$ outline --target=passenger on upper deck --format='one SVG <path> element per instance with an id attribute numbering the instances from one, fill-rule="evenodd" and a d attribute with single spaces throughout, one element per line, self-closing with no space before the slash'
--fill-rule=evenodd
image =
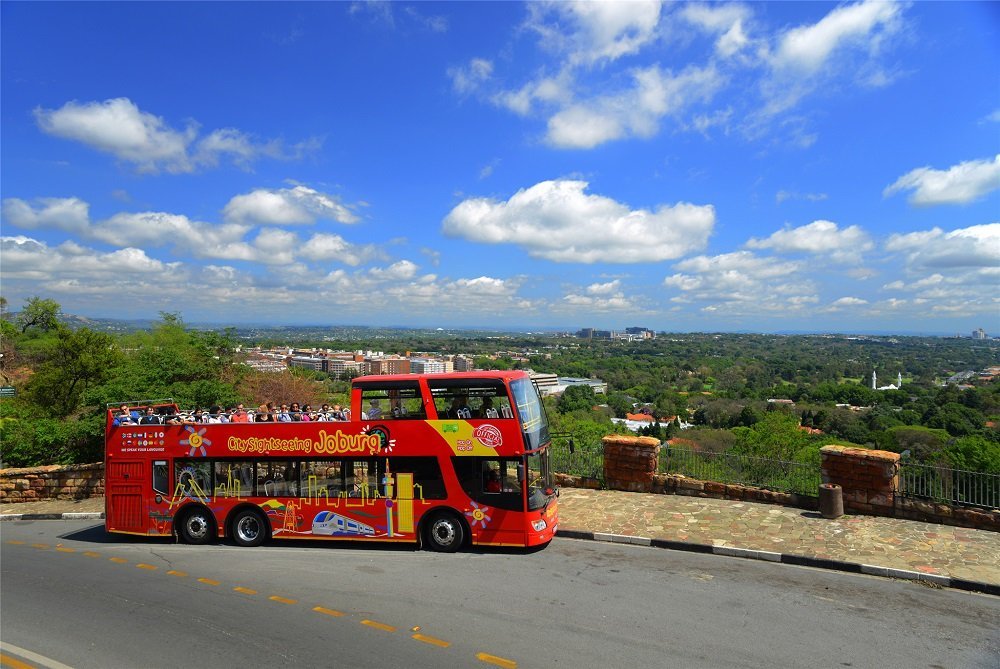
<path id="1" fill-rule="evenodd" d="M 230 413 L 230 422 L 237 423 L 245 423 L 249 422 L 249 414 L 245 411 L 243 403 L 238 403 L 235 408 L 232 409 Z"/>
<path id="2" fill-rule="evenodd" d="M 255 422 L 259 423 L 263 422 L 268 423 L 275 422 L 275 418 L 272 412 L 272 406 L 270 402 L 265 404 L 262 404 L 258 407 Z"/>
<path id="3" fill-rule="evenodd" d="M 161 424 L 160 416 L 156 415 L 153 407 L 146 407 L 144 415 L 139 419 L 139 424 L 143 425 L 150 424 Z"/>
<path id="4" fill-rule="evenodd" d="M 447 412 L 447 417 L 453 419 L 466 419 L 471 418 L 471 411 L 469 408 L 465 397 L 461 395 L 454 395 L 451 405 Z"/>
<path id="5" fill-rule="evenodd" d="M 378 399 L 371 399 L 368 411 L 366 412 L 366 416 L 368 420 L 376 420 L 381 418 L 382 412 Z"/>
<path id="6" fill-rule="evenodd" d="M 136 423 L 136 422 L 131 413 L 128 406 L 123 404 L 115 415 L 112 422 L 113 426 L 126 425 L 131 425 Z"/>

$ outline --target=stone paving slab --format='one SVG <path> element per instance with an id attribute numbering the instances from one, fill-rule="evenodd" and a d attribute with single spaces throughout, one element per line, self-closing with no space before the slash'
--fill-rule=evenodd
<path id="1" fill-rule="evenodd" d="M 720 499 L 570 488 L 562 488 L 560 500 L 560 529 L 607 533 L 757 551 L 800 555 L 814 558 L 854 563 L 1000 585 L 1000 533 L 881 517 L 847 515 L 835 520 L 824 519 L 818 513 L 789 507 Z"/>

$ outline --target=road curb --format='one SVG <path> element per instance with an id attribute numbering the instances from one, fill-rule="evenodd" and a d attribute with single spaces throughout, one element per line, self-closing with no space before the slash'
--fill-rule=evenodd
<path id="1" fill-rule="evenodd" d="M 665 549 L 743 558 L 860 574 L 925 582 L 949 588 L 1000 596 L 1000 585 L 919 572 L 816 557 L 689 542 L 603 533 L 559 528 L 557 537 L 647 546 Z"/>
<path id="2" fill-rule="evenodd" d="M 0 521 L 19 521 L 42 520 L 74 520 L 103 519 L 106 515 L 102 512 L 75 512 L 71 513 L 60 513 L 18 514 L 4 514 L 0 515 Z"/>

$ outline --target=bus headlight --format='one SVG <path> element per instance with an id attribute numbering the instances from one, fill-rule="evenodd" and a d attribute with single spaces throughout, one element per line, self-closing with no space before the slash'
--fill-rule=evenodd
<path id="1" fill-rule="evenodd" d="M 540 531 L 544 530 L 547 526 L 545 519 L 540 519 L 532 522 L 532 526 L 535 531 Z"/>

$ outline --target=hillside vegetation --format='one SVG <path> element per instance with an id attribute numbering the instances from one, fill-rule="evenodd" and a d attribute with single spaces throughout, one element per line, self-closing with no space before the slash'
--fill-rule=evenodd
<path id="1" fill-rule="evenodd" d="M 844 443 L 908 453 L 913 460 L 1000 474 L 1000 381 L 974 378 L 970 386 L 944 382 L 957 372 L 978 371 L 1000 362 L 996 342 L 922 337 L 787 336 L 731 334 L 671 334 L 636 343 L 586 341 L 557 335 L 457 337 L 397 332 L 389 339 L 362 331 L 355 338 L 298 343 L 334 349 L 472 355 L 480 368 L 518 368 L 607 381 L 607 395 L 596 395 L 589 387 L 576 386 L 545 402 L 554 431 L 572 434 L 581 446 L 596 445 L 605 434 L 626 430 L 611 420 L 642 411 L 654 418 L 642 432 L 704 450 L 726 451 L 799 462 L 816 462 L 821 444 Z M 55 301 L 32 297 L 17 315 L 0 318 L 3 384 L 15 387 L 17 396 L 0 400 L 0 456 L 5 466 L 98 461 L 102 456 L 105 407 L 121 401 L 171 398 L 184 407 L 274 402 L 347 402 L 348 379 L 333 379 L 322 373 L 300 370 L 267 375 L 240 364 L 239 346 L 282 343 L 250 338 L 233 330 L 196 330 L 186 326 L 179 314 L 165 313 L 149 329 L 114 334 L 64 324 Z M 872 390 L 871 371 L 876 370 L 882 385 L 904 378 L 900 390 Z M 695 426 L 681 432 L 681 422 Z"/>

